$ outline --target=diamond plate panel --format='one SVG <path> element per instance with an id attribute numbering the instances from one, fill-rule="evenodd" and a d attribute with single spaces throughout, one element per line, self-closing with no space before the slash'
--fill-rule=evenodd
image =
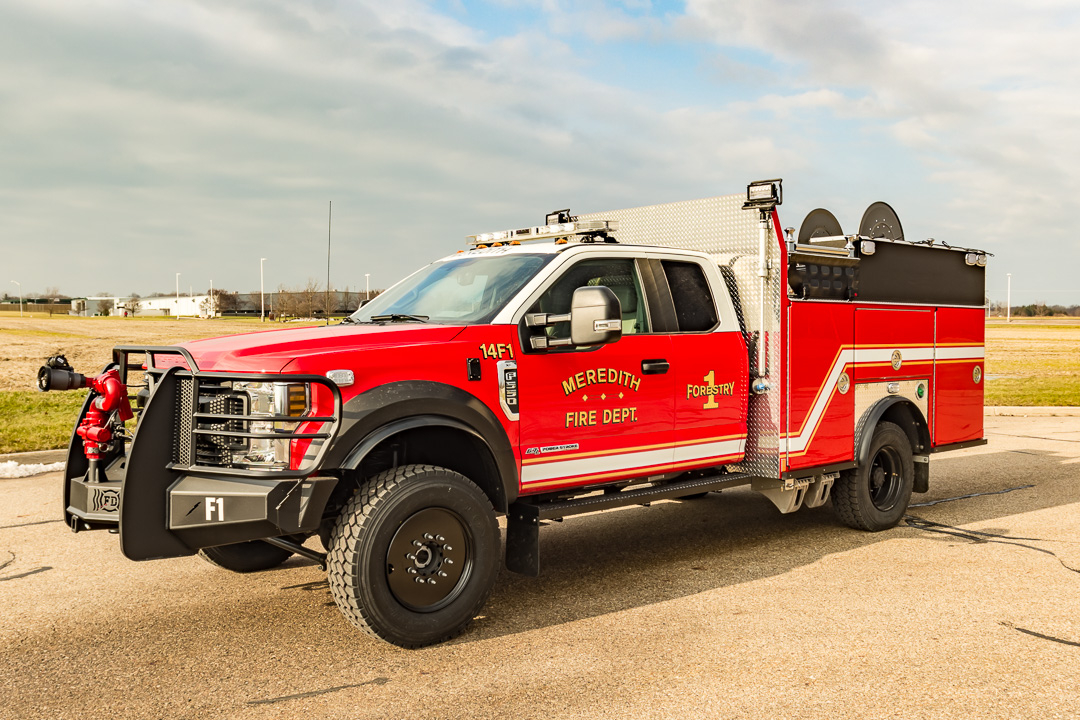
<path id="1" fill-rule="evenodd" d="M 703 199 L 580 215 L 581 220 L 606 219 L 619 221 L 619 228 L 615 235 L 621 244 L 642 244 L 691 250 L 711 254 L 716 262 L 732 268 L 748 332 L 758 332 L 765 348 L 766 376 L 772 389 L 763 395 L 750 395 L 746 459 L 738 468 L 749 474 L 766 477 L 779 477 L 780 395 L 782 384 L 779 374 L 781 345 L 780 338 L 781 293 L 786 282 L 786 272 L 781 266 L 780 249 L 770 225 L 768 248 L 771 271 L 762 294 L 758 269 L 759 211 L 743 209 L 744 193 Z"/>

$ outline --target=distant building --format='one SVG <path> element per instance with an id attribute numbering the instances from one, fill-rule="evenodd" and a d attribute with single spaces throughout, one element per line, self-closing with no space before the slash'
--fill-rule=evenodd
<path id="1" fill-rule="evenodd" d="M 209 295 L 190 296 L 166 296 L 136 299 L 139 306 L 136 312 L 130 311 L 134 298 L 127 296 L 98 296 L 82 298 L 73 298 L 70 314 L 80 316 L 90 316 L 99 314 L 99 305 L 103 301 L 110 305 L 109 316 L 136 316 L 209 317 L 209 312 L 202 309 L 209 306 Z"/>

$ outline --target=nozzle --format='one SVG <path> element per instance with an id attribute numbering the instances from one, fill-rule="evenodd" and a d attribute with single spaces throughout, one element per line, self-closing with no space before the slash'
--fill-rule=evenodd
<path id="1" fill-rule="evenodd" d="M 64 390 L 84 388 L 87 384 L 85 376 L 75 372 L 63 355 L 57 355 L 47 359 L 46 364 L 39 369 L 37 377 L 37 383 L 39 391 Z"/>

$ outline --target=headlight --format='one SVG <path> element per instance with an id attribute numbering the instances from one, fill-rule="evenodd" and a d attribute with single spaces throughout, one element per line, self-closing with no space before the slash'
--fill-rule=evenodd
<path id="1" fill-rule="evenodd" d="M 290 469 L 290 451 L 291 437 L 287 434 L 295 431 L 302 418 L 310 413 L 310 387 L 305 383 L 244 382 L 233 382 L 233 390 L 247 394 L 249 401 L 249 416 L 266 416 L 267 420 L 252 420 L 249 424 L 249 433 L 280 433 L 286 436 L 281 438 L 250 438 L 246 449 L 232 452 L 232 464 L 263 467 L 273 469 Z M 283 418 L 298 418 L 294 422 Z"/>

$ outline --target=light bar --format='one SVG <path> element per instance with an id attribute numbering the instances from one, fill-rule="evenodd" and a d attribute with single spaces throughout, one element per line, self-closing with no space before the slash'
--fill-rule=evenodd
<path id="1" fill-rule="evenodd" d="M 560 223 L 466 236 L 468 244 L 478 247 L 483 247 L 537 240 L 589 236 L 618 231 L 618 220 L 589 220 Z"/>

